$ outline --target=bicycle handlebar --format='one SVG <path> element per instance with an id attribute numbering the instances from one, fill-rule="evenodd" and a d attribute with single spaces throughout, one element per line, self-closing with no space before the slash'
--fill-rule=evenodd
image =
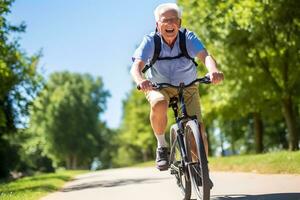
<path id="1" fill-rule="evenodd" d="M 210 78 L 207 74 L 206 76 L 199 78 L 196 79 L 190 83 L 186 85 L 183 84 L 185 83 L 182 83 L 183 85 L 176 86 L 168 83 L 152 83 L 152 87 L 155 89 L 159 89 L 169 87 L 177 88 L 177 89 L 181 87 L 185 88 L 190 86 L 197 82 L 206 84 L 210 84 L 211 82 Z M 137 87 L 138 91 L 139 90 L 141 89 L 139 84 Z"/>

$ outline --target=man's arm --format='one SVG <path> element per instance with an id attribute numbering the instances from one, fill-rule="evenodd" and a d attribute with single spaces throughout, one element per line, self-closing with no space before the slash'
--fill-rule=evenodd
<path id="1" fill-rule="evenodd" d="M 197 58 L 203 62 L 203 63 L 206 67 L 209 73 L 211 80 L 213 84 L 216 84 L 220 82 L 224 79 L 224 77 L 223 73 L 218 70 L 216 61 L 214 60 L 212 56 L 208 54 L 206 50 L 204 49 L 197 54 Z"/>
<path id="2" fill-rule="evenodd" d="M 141 90 L 145 91 L 152 90 L 152 83 L 148 80 L 143 77 L 142 72 L 143 67 L 144 69 L 145 63 L 141 60 L 136 58 L 132 65 L 130 72 L 136 84 L 140 86 Z"/>

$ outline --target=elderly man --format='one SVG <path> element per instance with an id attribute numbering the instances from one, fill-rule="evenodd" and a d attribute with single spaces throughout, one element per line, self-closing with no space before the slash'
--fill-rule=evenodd
<path id="1" fill-rule="evenodd" d="M 208 53 L 200 41 L 193 32 L 187 30 L 181 31 L 181 11 L 177 5 L 173 3 L 160 4 L 155 10 L 154 13 L 156 21 L 156 31 L 144 36 L 143 40 L 133 55 L 133 64 L 131 70 L 131 74 L 134 80 L 144 93 L 151 106 L 150 119 L 151 125 L 158 143 L 156 163 L 159 170 L 168 170 L 168 152 L 167 143 L 165 139 L 165 131 L 167 124 L 167 112 L 169 100 L 174 95 L 170 88 L 166 88 L 158 91 L 152 88 L 152 82 L 163 82 L 177 85 L 181 82 L 188 84 L 197 78 L 196 64 L 193 58 L 196 57 L 204 63 L 208 71 L 213 84 L 217 84 L 223 80 L 223 73 L 218 70 L 214 59 Z M 198 120 L 201 125 L 201 131 L 207 154 L 208 152 L 208 145 L 205 131 L 200 112 L 200 103 L 198 91 L 198 87 L 196 85 L 189 88 L 185 98 L 190 99 L 187 103 L 187 112 L 191 115 L 196 115 Z M 179 31 L 183 32 L 186 52 L 184 53 L 181 46 L 182 39 L 179 39 Z M 160 49 L 157 56 L 157 41 Z M 146 73 L 144 78 L 142 71 Z"/>

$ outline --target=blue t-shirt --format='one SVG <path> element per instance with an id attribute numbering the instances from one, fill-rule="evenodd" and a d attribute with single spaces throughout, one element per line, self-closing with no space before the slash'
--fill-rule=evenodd
<path id="1" fill-rule="evenodd" d="M 191 60 L 183 56 L 177 59 L 167 60 L 157 60 L 151 68 L 147 70 L 146 74 L 146 78 L 153 82 L 159 83 L 163 82 L 168 83 L 175 85 L 179 85 L 180 82 L 187 84 L 191 82 L 197 78 L 197 73 L 195 65 Z M 135 59 L 139 59 L 148 64 L 151 60 L 153 56 L 155 47 L 154 46 L 154 38 L 155 32 L 151 32 L 151 33 L 144 36 L 143 40 L 139 46 L 135 51 L 133 57 L 133 62 Z M 186 35 L 186 45 L 187 51 L 190 57 L 195 58 L 200 51 L 204 50 L 204 46 L 201 42 L 193 32 L 187 30 Z M 179 37 L 178 35 L 174 45 L 172 49 L 161 39 L 161 51 L 159 57 L 175 57 L 181 53 L 179 43 Z"/>

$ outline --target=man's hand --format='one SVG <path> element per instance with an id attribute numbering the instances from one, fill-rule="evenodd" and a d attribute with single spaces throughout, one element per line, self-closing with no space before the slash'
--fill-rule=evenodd
<path id="1" fill-rule="evenodd" d="M 217 84 L 223 81 L 224 77 L 223 73 L 218 71 L 217 67 L 217 63 L 216 62 L 212 56 L 208 54 L 208 53 L 205 49 L 203 50 L 197 54 L 198 59 L 200 59 L 206 67 L 208 69 L 209 73 L 208 73 L 210 77 L 211 81 L 213 84 Z"/>
<path id="2" fill-rule="evenodd" d="M 152 83 L 151 81 L 147 80 L 141 80 L 143 81 L 139 82 L 138 86 L 140 87 L 140 91 L 141 90 L 144 92 L 148 91 L 153 90 Z"/>
<path id="3" fill-rule="evenodd" d="M 133 78 L 140 90 L 142 90 L 144 92 L 154 89 L 152 87 L 152 83 L 148 80 L 145 79 L 142 74 L 142 69 L 143 69 L 145 64 L 142 60 L 138 59 L 135 59 L 135 60 L 130 71 Z"/>
<path id="4" fill-rule="evenodd" d="M 223 81 L 224 77 L 224 74 L 222 72 L 216 71 L 218 72 L 210 72 L 209 74 L 211 81 L 213 84 L 217 84 Z"/>

